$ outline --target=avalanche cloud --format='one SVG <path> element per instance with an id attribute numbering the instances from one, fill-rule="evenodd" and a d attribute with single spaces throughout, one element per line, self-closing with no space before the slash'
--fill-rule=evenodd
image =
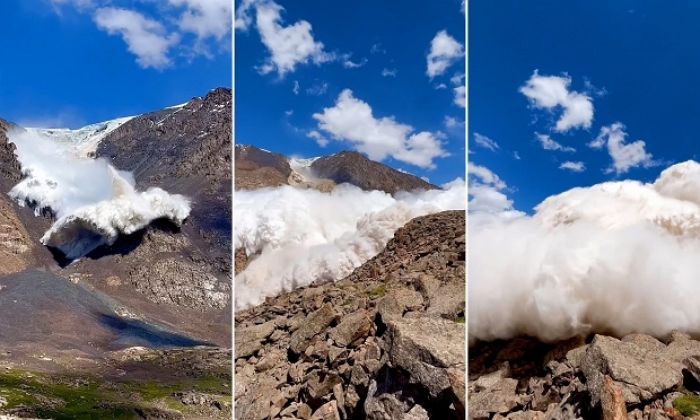
<path id="1" fill-rule="evenodd" d="M 337 186 L 331 193 L 325 193 L 311 189 L 301 189 L 288 186 L 237 192 L 234 207 L 236 248 L 243 247 L 252 260 L 246 269 L 235 277 L 236 311 L 262 303 L 266 297 L 275 295 L 319 281 L 335 281 L 348 275 L 354 269 L 380 252 L 396 231 L 412 218 L 445 210 L 464 209 L 466 204 L 464 181 L 460 179 L 445 185 L 445 189 L 414 193 L 401 193 L 393 196 L 380 191 L 367 191 L 345 184 Z"/>
<path id="2" fill-rule="evenodd" d="M 59 250 L 70 260 L 82 257 L 102 244 L 113 244 L 120 234 L 130 234 L 142 229 L 156 219 L 167 218 L 179 225 L 188 217 L 190 210 L 189 200 L 181 195 L 172 195 L 159 188 L 150 188 L 145 191 L 137 191 L 133 177 L 130 173 L 115 169 L 105 159 L 93 159 L 86 157 L 79 145 L 66 141 L 57 141 L 36 130 L 25 130 L 17 129 L 8 133 L 10 141 L 16 145 L 18 158 L 25 176 L 8 194 L 21 205 L 31 205 L 37 215 L 49 210 L 55 217 L 55 222 L 40 240 L 43 244 Z"/>
<path id="3" fill-rule="evenodd" d="M 525 334 L 549 341 L 594 332 L 620 335 L 637 332 L 663 337 L 676 329 L 700 335 L 700 312 L 697 308 L 700 296 L 700 165 L 693 160 L 667 167 L 653 184 L 630 181 L 608 182 L 585 188 L 576 188 L 548 198 L 537 206 L 533 216 L 478 212 L 470 213 L 469 330 L 471 340 L 506 339 Z"/>

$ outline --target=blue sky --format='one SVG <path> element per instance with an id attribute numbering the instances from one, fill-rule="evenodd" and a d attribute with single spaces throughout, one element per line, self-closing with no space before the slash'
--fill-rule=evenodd
<path id="1" fill-rule="evenodd" d="M 0 48 L 3 64 L 0 68 L 0 118 L 29 125 L 58 126 L 73 128 L 116 117 L 141 113 L 184 102 L 195 96 L 205 95 L 212 88 L 231 85 L 231 6 L 227 0 L 163 0 L 158 2 L 137 0 L 24 0 L 0 2 L 0 15 L 4 17 L 0 30 Z"/>
<path id="2" fill-rule="evenodd" d="M 460 0 L 439 0 L 428 6 L 422 1 L 385 2 L 364 0 L 351 2 L 260 0 L 238 0 L 236 7 L 236 143 L 251 144 L 284 154 L 307 157 L 330 154 L 343 150 L 359 150 L 374 159 L 440 184 L 465 175 L 464 107 L 455 103 L 455 88 L 463 87 L 465 23 Z M 433 63 L 428 70 L 428 55 Z"/>
<path id="3" fill-rule="evenodd" d="M 490 170 L 501 179 L 498 189 L 513 200 L 515 208 L 528 212 L 546 197 L 577 186 L 586 186 L 608 180 L 629 179 L 651 181 L 671 163 L 698 158 L 697 118 L 700 114 L 700 51 L 697 47 L 700 31 L 696 18 L 700 13 L 700 3 L 691 1 L 583 1 L 563 2 L 555 0 L 518 1 L 480 0 L 470 2 L 469 19 L 469 96 L 470 163 Z M 548 136 L 547 151 L 535 133 Z M 592 118 L 588 118 L 586 100 L 592 107 Z M 566 87 L 564 94 L 551 94 L 562 86 Z M 477 143 L 474 132 L 486 137 Z M 527 89 L 520 91 L 529 81 L 536 82 Z M 559 168 L 567 160 L 569 169 Z M 567 109 L 571 112 L 562 120 Z"/>

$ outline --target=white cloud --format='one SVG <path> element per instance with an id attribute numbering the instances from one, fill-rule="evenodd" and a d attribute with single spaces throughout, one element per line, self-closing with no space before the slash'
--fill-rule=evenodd
<path id="1" fill-rule="evenodd" d="M 94 16 L 94 20 L 99 28 L 112 35 L 119 34 L 126 43 L 130 52 L 136 55 L 138 64 L 142 67 L 146 68 L 150 67 L 158 69 L 162 69 L 170 65 L 171 61 L 168 55 L 168 50 L 180 40 L 176 34 L 167 34 L 162 24 L 146 17 L 139 13 L 131 10 L 109 7 L 97 9 Z"/>
<path id="2" fill-rule="evenodd" d="M 513 202 L 503 192 L 507 187 L 506 183 L 497 175 L 488 168 L 470 162 L 468 165 L 468 193 L 469 197 L 468 206 L 469 213 L 480 213 L 497 214 L 513 212 Z"/>
<path id="3" fill-rule="evenodd" d="M 564 132 L 576 128 L 590 128 L 594 114 L 592 98 L 585 94 L 570 90 L 571 79 L 568 75 L 560 76 L 541 76 L 536 69 L 531 77 L 519 91 L 529 99 L 533 106 L 537 108 L 552 110 L 560 106 L 563 111 L 555 126 L 556 132 Z"/>
<path id="4" fill-rule="evenodd" d="M 357 62 L 354 62 L 351 60 L 352 54 L 348 53 L 347 54 L 343 54 L 340 58 L 341 58 L 343 67 L 347 69 L 350 69 L 362 67 L 369 61 L 365 58 L 364 58 Z"/>
<path id="5" fill-rule="evenodd" d="M 453 89 L 454 93 L 454 103 L 460 107 L 465 108 L 466 106 L 466 87 L 464 86 L 458 86 Z"/>
<path id="6" fill-rule="evenodd" d="M 451 116 L 445 116 L 444 119 L 444 123 L 447 128 L 454 128 L 464 126 L 464 121 L 462 121 L 458 119 Z"/>
<path id="7" fill-rule="evenodd" d="M 537 139 L 540 143 L 543 149 L 553 151 L 571 152 L 575 152 L 576 150 L 575 148 L 561 145 L 561 144 L 551 138 L 549 135 L 545 134 L 535 133 Z"/>
<path id="8" fill-rule="evenodd" d="M 559 167 L 559 169 L 572 171 L 573 172 L 582 172 L 586 169 L 584 163 L 580 161 L 566 161 L 562 163 L 561 163 Z"/>
<path id="9" fill-rule="evenodd" d="M 293 115 L 294 111 L 290 109 L 291 110 L 286 110 L 285 113 L 286 116 L 290 116 Z"/>
<path id="10" fill-rule="evenodd" d="M 354 97 L 351 90 L 345 89 L 340 93 L 334 106 L 323 110 L 323 112 L 314 114 L 313 118 L 317 120 L 319 129 L 328 133 L 335 139 L 350 142 L 359 151 L 368 155 L 370 159 L 381 161 L 389 157 L 423 168 L 434 168 L 434 158 L 448 156 L 447 152 L 442 148 L 441 133 L 433 133 L 425 131 L 416 133 L 411 126 L 399 123 L 392 117 L 375 118 L 372 109 L 369 104 Z"/>
<path id="11" fill-rule="evenodd" d="M 328 83 L 326 82 L 319 82 L 321 83 L 317 83 L 306 89 L 306 93 L 309 95 L 318 96 L 320 96 L 326 93 L 328 89 Z"/>
<path id="12" fill-rule="evenodd" d="M 79 9 L 86 9 L 94 6 L 93 0 L 49 0 L 54 9 L 58 13 L 60 13 L 60 6 L 70 5 L 75 7 Z"/>
<path id="13" fill-rule="evenodd" d="M 383 68 L 381 74 L 384 77 L 396 77 L 397 71 L 397 69 L 393 69 Z"/>
<path id="14" fill-rule="evenodd" d="M 387 51 L 383 47 L 381 43 L 377 43 L 373 44 L 370 50 L 371 54 L 386 54 Z"/>
<path id="15" fill-rule="evenodd" d="M 514 159 L 519 160 L 521 160 L 521 156 L 520 156 L 518 151 L 514 151 L 513 154 Z"/>
<path id="16" fill-rule="evenodd" d="M 605 171 L 609 173 L 613 172 L 620 174 L 628 172 L 632 168 L 641 166 L 644 167 L 650 167 L 657 164 L 653 159 L 652 154 L 648 153 L 645 148 L 646 144 L 643 140 L 639 140 L 629 143 L 624 143 L 628 133 L 624 132 L 625 127 L 622 123 L 617 122 L 607 126 L 602 127 L 598 136 L 588 144 L 591 148 L 600 149 L 606 145 L 609 154 L 613 160 L 612 165 Z"/>
<path id="17" fill-rule="evenodd" d="M 316 130 L 312 130 L 307 133 L 307 137 L 314 139 L 318 145 L 322 147 L 326 147 L 329 143 L 329 140 L 324 136 Z"/>
<path id="18" fill-rule="evenodd" d="M 231 22 L 233 3 L 231 0 L 168 0 L 171 5 L 177 7 L 185 7 L 186 9 L 180 16 L 178 20 L 178 25 L 181 31 L 195 34 L 200 41 L 210 37 L 213 37 L 219 40 L 223 39 L 231 31 Z"/>
<path id="19" fill-rule="evenodd" d="M 320 64 L 331 61 L 335 58 L 333 54 L 325 53 L 323 43 L 315 41 L 312 32 L 312 27 L 309 22 L 302 20 L 284 27 L 281 15 L 282 7 L 271 1 L 264 2 L 254 2 L 256 13 L 256 23 L 262 42 L 268 50 L 270 55 L 259 69 L 261 73 L 265 74 L 276 71 L 281 78 L 288 72 L 293 72 L 298 64 Z M 247 26 L 245 22 L 239 24 Z"/>
<path id="20" fill-rule="evenodd" d="M 493 151 L 500 149 L 500 146 L 495 141 L 488 137 L 479 133 L 475 132 L 474 137 L 475 143 L 480 146 Z"/>
<path id="21" fill-rule="evenodd" d="M 294 94 L 297 95 L 299 94 L 300 90 L 300 86 L 298 81 L 296 80 L 295 80 L 293 85 L 293 89 L 292 89 Z"/>
<path id="22" fill-rule="evenodd" d="M 448 67 L 464 55 L 464 46 L 452 37 L 444 30 L 437 33 L 431 42 L 431 49 L 427 57 L 427 67 L 426 74 L 431 78 L 442 74 L 446 71 Z"/>

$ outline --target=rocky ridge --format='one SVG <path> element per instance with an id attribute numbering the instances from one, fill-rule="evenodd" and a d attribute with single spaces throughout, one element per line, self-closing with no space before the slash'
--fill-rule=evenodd
<path id="1" fill-rule="evenodd" d="M 462 211 L 448 211 L 414 219 L 397 232 L 381 253 L 338 282 L 312 285 L 269 299 L 264 304 L 236 313 L 235 372 L 236 418 L 242 420 L 272 418 L 331 419 L 396 419 L 463 418 L 465 398 L 464 365 L 464 287 L 465 217 Z"/>
<path id="2" fill-rule="evenodd" d="M 469 348 L 469 417 L 475 419 L 587 419 L 591 418 L 616 419 L 668 419 L 699 418 L 700 408 L 700 342 L 685 334 L 675 332 L 663 340 L 642 334 L 630 334 L 619 339 L 605 335 L 594 335 L 590 337 L 576 337 L 562 342 L 547 344 L 525 337 L 511 340 L 475 344 Z"/>

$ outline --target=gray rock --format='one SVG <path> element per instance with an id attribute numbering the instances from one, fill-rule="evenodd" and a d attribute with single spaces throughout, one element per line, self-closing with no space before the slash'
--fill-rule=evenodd
<path id="1" fill-rule="evenodd" d="M 331 393 L 335 385 L 342 384 L 342 379 L 338 374 L 331 372 L 325 372 L 318 370 L 313 370 L 305 379 L 306 389 L 310 397 L 315 399 L 320 398 Z"/>
<path id="2" fill-rule="evenodd" d="M 273 333 L 276 327 L 274 320 L 267 323 L 256 325 L 250 327 L 238 328 L 235 335 L 235 346 L 236 358 L 246 357 L 252 355 L 260 349 L 262 348 L 262 342 Z"/>
<path id="3" fill-rule="evenodd" d="M 305 320 L 296 331 L 292 334 L 289 349 L 298 354 L 305 351 L 313 337 L 326 329 L 336 319 L 337 315 L 330 304 L 324 304 L 321 308 L 307 316 Z"/>
<path id="4" fill-rule="evenodd" d="M 369 316 L 364 311 L 360 311 L 346 316 L 330 333 L 330 338 L 334 340 L 337 345 L 341 347 L 353 347 L 358 341 L 362 340 L 369 335 L 373 323 Z"/>
<path id="5" fill-rule="evenodd" d="M 400 367 L 409 373 L 412 381 L 419 383 L 426 387 L 432 396 L 437 396 L 446 389 L 452 387 L 448 368 L 463 370 L 464 366 L 465 331 L 463 325 L 444 319 L 428 317 L 420 318 L 405 318 L 390 322 L 388 326 L 389 344 L 389 360 L 395 366 Z M 454 390 L 457 395 L 464 390 Z"/>
<path id="6" fill-rule="evenodd" d="M 490 418 L 492 413 L 506 413 L 514 409 L 519 403 L 519 399 L 516 392 L 518 381 L 511 378 L 503 378 L 487 389 L 469 394 L 469 418 Z"/>
<path id="7" fill-rule="evenodd" d="M 581 369 L 586 378 L 587 385 L 593 405 L 599 403 L 603 389 L 603 380 L 606 374 L 620 387 L 625 401 L 629 404 L 650 400 L 661 393 L 672 389 L 682 383 L 683 377 L 677 363 L 670 361 L 658 352 L 648 350 L 630 342 L 624 342 L 608 336 L 596 335 L 593 341 L 589 346 L 581 362 Z"/>
<path id="8" fill-rule="evenodd" d="M 333 400 L 323 405 L 318 409 L 316 410 L 310 420 L 340 420 L 340 416 L 338 411 L 337 402 Z"/>

